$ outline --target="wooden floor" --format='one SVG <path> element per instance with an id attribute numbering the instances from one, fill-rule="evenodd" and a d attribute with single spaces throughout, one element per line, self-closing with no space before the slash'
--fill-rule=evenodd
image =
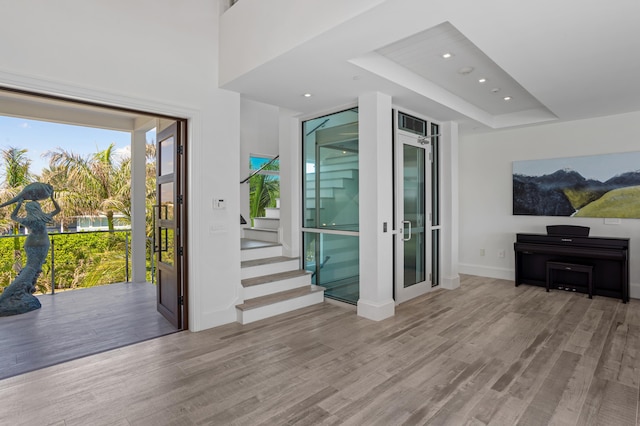
<path id="1" fill-rule="evenodd" d="M 324 424 L 370 425 L 423 424 L 446 425 L 637 425 L 640 378 L 640 300 L 623 305 L 619 300 L 557 291 L 546 293 L 543 288 L 523 285 L 515 289 L 512 282 L 465 276 L 458 291 L 439 290 L 397 307 L 395 316 L 380 323 L 357 317 L 352 310 L 326 303 L 245 326 L 236 323 L 197 333 L 181 332 L 0 381 L 0 423 L 15 425 L 245 425 Z"/>
<path id="2" fill-rule="evenodd" d="M 148 283 L 121 283 L 38 296 L 42 306 L 39 310 L 10 317 L 0 317 L 0 379 L 66 361 L 175 332 L 175 328 L 156 311 L 156 287 Z"/>

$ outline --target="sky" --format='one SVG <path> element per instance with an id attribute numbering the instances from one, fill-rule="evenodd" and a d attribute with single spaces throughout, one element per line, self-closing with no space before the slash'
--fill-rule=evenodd
<path id="1" fill-rule="evenodd" d="M 84 157 L 107 148 L 111 143 L 115 143 L 116 151 L 122 155 L 129 155 L 130 151 L 131 135 L 127 132 L 109 130 L 17 118 L 12 117 L 0 116 L 0 149 L 4 150 L 10 147 L 14 147 L 27 150 L 27 156 L 31 159 L 30 172 L 39 175 L 42 169 L 48 166 L 48 159 L 42 156 L 45 152 L 54 150 L 59 147 Z M 0 175 L 4 173 L 1 169 Z"/>
<path id="2" fill-rule="evenodd" d="M 640 152 L 630 152 L 626 153 L 608 154 L 601 155 L 559 158 L 540 160 L 514 161 L 513 166 L 513 173 L 529 176 L 541 176 L 551 174 L 558 170 L 569 169 L 579 172 L 584 178 L 597 180 L 603 182 L 615 176 L 626 172 L 635 171 L 640 169 Z"/>

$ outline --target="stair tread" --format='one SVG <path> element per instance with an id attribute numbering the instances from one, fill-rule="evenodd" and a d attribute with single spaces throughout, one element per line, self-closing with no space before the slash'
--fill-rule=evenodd
<path id="1" fill-rule="evenodd" d="M 263 248 L 281 246 L 281 244 L 273 242 L 268 242 L 246 238 L 241 238 L 241 250 L 246 250 Z"/>
<path id="2" fill-rule="evenodd" d="M 251 230 L 263 232 L 270 232 L 277 233 L 278 231 L 277 229 L 269 228 L 264 228 L 254 227 L 250 227 L 252 228 L 247 228 L 244 230 Z"/>
<path id="3" fill-rule="evenodd" d="M 274 256 L 276 257 L 271 257 L 252 260 L 246 261 L 241 261 L 241 268 L 273 264 L 290 261 L 300 259 L 298 257 Z"/>
<path id="4" fill-rule="evenodd" d="M 325 290 L 323 287 L 312 285 L 284 291 L 268 295 L 246 300 L 243 304 L 236 305 L 236 308 L 242 311 L 259 308 L 265 306 L 292 299 Z"/>
<path id="5" fill-rule="evenodd" d="M 310 275 L 311 273 L 305 270 L 299 269 L 298 270 L 288 271 L 271 274 L 250 278 L 243 279 L 241 283 L 243 287 L 246 287 L 263 284 L 286 279 L 294 278 L 306 275 Z"/>

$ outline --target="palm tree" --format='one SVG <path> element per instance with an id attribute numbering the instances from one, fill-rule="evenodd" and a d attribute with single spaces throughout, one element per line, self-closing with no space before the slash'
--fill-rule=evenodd
<path id="1" fill-rule="evenodd" d="M 68 186 L 67 181 L 66 171 L 63 167 L 51 166 L 48 168 L 44 168 L 41 172 L 40 180 L 45 183 L 48 183 L 52 185 L 56 194 L 56 199 L 61 208 L 61 211 L 56 218 L 60 221 L 60 232 L 63 232 L 66 225 L 77 215 L 72 204 L 69 201 L 74 197 L 67 189 Z"/>
<path id="2" fill-rule="evenodd" d="M 107 217 L 108 229 L 113 231 L 114 227 L 113 219 L 115 211 L 126 215 L 130 214 L 130 159 L 119 160 L 115 154 L 115 144 L 111 145 L 105 149 L 88 156 L 84 157 L 60 148 L 45 154 L 50 159 L 50 171 L 55 169 L 66 176 L 64 186 L 59 190 L 61 200 L 69 210 L 68 214 L 80 215 L 85 214 L 103 214 Z"/>
<path id="3" fill-rule="evenodd" d="M 12 198 L 25 186 L 33 181 L 34 176 L 30 173 L 29 169 L 31 161 L 27 156 L 27 150 L 14 147 L 9 147 L 1 151 L 3 164 L 4 166 L 4 179 L 2 187 L 0 189 L 0 201 L 4 202 Z M 14 237 L 14 270 L 17 274 L 22 266 L 20 243 L 19 238 Z M 3 219 L 2 227 L 6 230 L 12 228 L 14 236 L 19 233 L 19 224 L 7 219 Z"/>
<path id="4" fill-rule="evenodd" d="M 157 203 L 156 194 L 156 146 L 154 141 L 148 141 L 146 145 L 146 156 L 147 160 L 146 165 L 146 185 L 145 189 L 146 201 L 146 234 L 148 238 L 152 237 L 154 231 L 153 226 L 154 205 Z"/>
<path id="5" fill-rule="evenodd" d="M 280 191 L 279 184 L 279 175 L 256 174 L 249 179 L 250 189 L 250 218 L 261 217 L 265 215 L 265 209 L 268 207 L 275 207 L 277 198 L 279 198 Z M 273 170 L 279 170 L 279 165 L 272 164 L 262 169 L 266 171 Z"/>

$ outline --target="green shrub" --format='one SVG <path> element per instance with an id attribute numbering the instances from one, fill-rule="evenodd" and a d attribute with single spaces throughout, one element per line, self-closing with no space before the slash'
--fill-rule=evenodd
<path id="1" fill-rule="evenodd" d="M 56 234 L 50 234 L 54 249 L 55 273 L 55 282 L 56 290 L 89 287 L 117 282 L 126 281 L 125 232 L 108 233 L 104 232 L 82 233 Z M 19 269 L 15 266 L 13 236 L 0 238 L 0 291 L 4 290 L 14 279 Z M 51 249 L 43 267 L 43 271 L 36 284 L 37 291 L 44 293 L 51 292 Z M 26 264 L 26 255 L 22 249 L 18 263 L 22 265 Z M 23 248 L 25 236 L 19 236 L 20 243 Z"/>

